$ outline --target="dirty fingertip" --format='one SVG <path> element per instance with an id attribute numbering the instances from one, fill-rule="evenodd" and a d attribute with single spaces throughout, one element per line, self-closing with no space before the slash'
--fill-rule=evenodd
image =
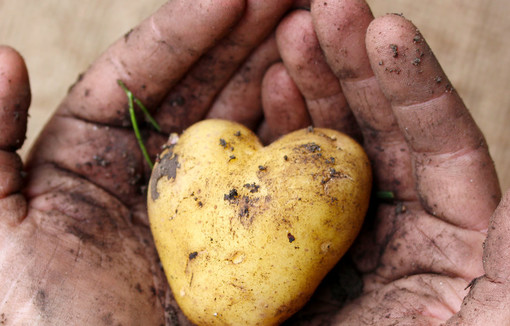
<path id="1" fill-rule="evenodd" d="M 372 68 L 378 79 L 384 93 L 394 105 L 408 105 L 421 102 L 439 96 L 445 92 L 452 92 L 453 88 L 447 78 L 430 48 L 417 27 L 410 21 L 400 15 L 394 14 L 390 14 L 373 20 L 367 29 L 366 44 L 368 54 Z"/>

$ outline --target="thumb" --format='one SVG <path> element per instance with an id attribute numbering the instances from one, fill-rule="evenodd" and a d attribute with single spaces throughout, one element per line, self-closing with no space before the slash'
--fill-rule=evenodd
<path id="1" fill-rule="evenodd" d="M 469 294 L 465 297 L 460 311 L 449 320 L 446 325 L 485 325 L 489 326 L 504 325 L 508 325 L 510 318 L 510 312 L 509 308 L 510 304 L 510 189 L 505 195 L 491 218 L 488 231 L 488 235 L 484 244 L 483 261 L 485 273 L 484 275 L 472 281 Z"/>
<path id="2" fill-rule="evenodd" d="M 0 167 L 0 222 L 14 222 L 21 219 L 25 215 L 26 205 L 24 198 L 19 193 L 22 186 L 22 165 L 21 160 L 15 151 L 20 148 L 24 141 L 27 121 L 27 113 L 31 96 L 27 69 L 24 61 L 20 54 L 10 47 L 0 46 Z"/>

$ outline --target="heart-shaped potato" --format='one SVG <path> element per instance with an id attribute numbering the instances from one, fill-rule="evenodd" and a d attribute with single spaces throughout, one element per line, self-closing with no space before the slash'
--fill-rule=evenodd
<path id="1" fill-rule="evenodd" d="M 176 144 L 163 151 L 151 177 L 148 196 L 148 209 L 151 228 L 163 267 L 178 304 L 191 321 L 199 325 L 271 325 L 281 323 L 304 305 L 324 277 L 348 249 L 357 235 L 367 209 L 371 187 L 371 172 L 368 160 L 361 146 L 342 133 L 326 129 L 305 129 L 289 134 L 264 148 L 254 133 L 239 124 L 221 120 L 205 120 L 192 126 L 183 133 Z"/>

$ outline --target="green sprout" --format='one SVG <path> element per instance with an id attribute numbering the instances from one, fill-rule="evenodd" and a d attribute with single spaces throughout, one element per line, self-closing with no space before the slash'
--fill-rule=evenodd
<path id="1" fill-rule="evenodd" d="M 376 198 L 386 200 L 391 200 L 395 199 L 395 196 L 393 192 L 391 191 L 377 191 L 376 194 Z"/>
<path id="2" fill-rule="evenodd" d="M 117 80 L 117 82 L 127 95 L 128 99 L 129 110 L 132 126 L 138 143 L 144 157 L 148 164 L 151 169 L 153 168 L 153 164 L 148 153 L 143 141 L 138 124 L 135 113 L 134 105 L 136 104 L 142 111 L 148 121 L 149 121 L 156 131 L 161 131 L 160 127 L 140 100 L 136 98 L 133 94 L 121 80 Z"/>

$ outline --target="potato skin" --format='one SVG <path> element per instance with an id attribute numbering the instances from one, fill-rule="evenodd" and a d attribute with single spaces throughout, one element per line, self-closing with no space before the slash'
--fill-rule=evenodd
<path id="1" fill-rule="evenodd" d="M 371 184 L 371 172 L 369 162 L 360 145 L 344 134 L 328 129 L 305 129 L 288 134 L 265 148 L 251 131 L 236 123 L 219 120 L 205 120 L 192 126 L 183 133 L 176 144 L 162 153 L 151 178 L 148 196 L 148 209 L 151 228 L 166 275 L 179 305 L 192 322 L 202 325 L 271 325 L 281 323 L 304 305 L 323 278 L 349 248 L 358 233 L 368 206 Z"/>

